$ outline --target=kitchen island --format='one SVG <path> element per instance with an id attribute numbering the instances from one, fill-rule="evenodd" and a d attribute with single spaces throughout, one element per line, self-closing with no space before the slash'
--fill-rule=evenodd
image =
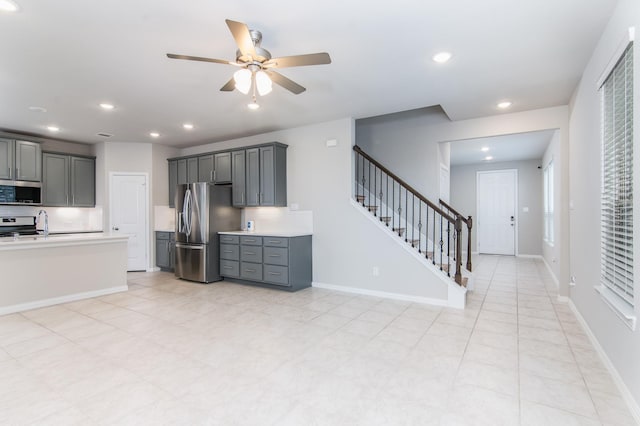
<path id="1" fill-rule="evenodd" d="M 45 236 L 25 236 L 16 238 L 10 237 L 0 238 L 0 270 L 2 274 L 0 281 L 0 315 L 119 292 L 127 290 L 127 236 L 98 233 L 83 233 L 81 234 L 61 234 Z"/>

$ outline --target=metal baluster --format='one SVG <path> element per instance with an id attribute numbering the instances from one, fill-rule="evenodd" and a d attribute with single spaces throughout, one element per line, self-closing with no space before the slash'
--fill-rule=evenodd
<path id="1" fill-rule="evenodd" d="M 419 236 L 418 241 L 418 252 L 421 253 L 421 235 L 422 223 L 421 219 L 422 201 L 420 201 L 419 206 L 419 213 L 418 232 Z"/>
<path id="2" fill-rule="evenodd" d="M 433 218 L 433 226 L 432 245 L 432 250 L 433 250 L 432 255 L 432 259 L 434 266 L 436 263 L 436 255 L 435 246 L 436 240 L 435 242 L 436 232 L 436 212 L 434 209 Z"/>
<path id="3" fill-rule="evenodd" d="M 408 242 L 408 191 L 405 187 L 405 232 L 404 230 L 405 238 L 405 242 Z"/>
<path id="4" fill-rule="evenodd" d="M 447 276 L 451 277 L 450 276 L 450 227 L 451 223 L 447 220 Z"/>
<path id="5" fill-rule="evenodd" d="M 374 194 L 373 192 L 374 197 L 373 199 L 374 201 L 375 202 L 371 205 L 375 206 L 378 204 L 376 200 L 377 194 L 377 167 L 374 163 Z M 377 216 L 377 209 L 374 208 L 373 213 L 376 218 Z"/>
<path id="6" fill-rule="evenodd" d="M 443 226 L 442 221 L 443 219 L 441 214 L 440 217 L 440 238 L 439 242 L 440 248 L 440 268 L 442 271 L 443 259 Z"/>
<path id="7" fill-rule="evenodd" d="M 395 229 L 395 180 L 392 180 L 392 231 L 394 227 Z"/>
<path id="8" fill-rule="evenodd" d="M 359 199 L 359 187 L 358 183 L 359 169 L 360 153 L 356 152 L 356 156 L 355 179 L 354 178 L 355 185 L 356 201 L 360 200 Z"/>
<path id="9" fill-rule="evenodd" d="M 428 257 L 428 235 L 429 231 L 428 220 L 429 216 L 428 211 L 429 211 L 429 207 L 427 204 L 426 208 L 426 212 L 425 229 L 425 257 L 429 258 Z"/>
<path id="10" fill-rule="evenodd" d="M 411 243 L 412 247 L 415 247 L 414 243 L 415 237 L 415 225 L 416 227 L 415 218 L 415 195 L 416 194 L 412 193 L 412 236 Z"/>
<path id="11" fill-rule="evenodd" d="M 362 195 L 363 195 L 362 200 L 362 205 L 365 206 L 365 197 L 366 199 L 365 190 L 366 179 L 365 176 L 365 158 L 363 155 L 363 158 L 362 163 L 363 161 L 362 168 L 362 190 L 363 188 Z"/>
<path id="12" fill-rule="evenodd" d="M 390 175 L 386 174 L 386 215 L 385 215 L 388 219 L 389 215 L 389 203 L 388 198 L 389 200 L 388 194 L 389 180 L 389 176 Z M 389 226 L 389 222 L 387 219 L 386 224 L 388 226 Z"/>

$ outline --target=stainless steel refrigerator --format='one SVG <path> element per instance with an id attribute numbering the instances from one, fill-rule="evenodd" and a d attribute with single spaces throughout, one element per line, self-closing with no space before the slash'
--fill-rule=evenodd
<path id="1" fill-rule="evenodd" d="M 224 186 L 201 182 L 189 184 L 178 185 L 175 194 L 176 218 L 176 226 L 175 275 L 180 278 L 188 280 L 206 283 L 221 280 L 219 268 L 219 231 L 232 231 L 240 229 L 240 210 L 232 207 L 231 186 Z"/>

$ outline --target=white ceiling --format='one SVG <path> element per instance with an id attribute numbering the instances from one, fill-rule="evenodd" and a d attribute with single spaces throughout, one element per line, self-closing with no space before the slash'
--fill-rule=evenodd
<path id="1" fill-rule="evenodd" d="M 187 146 L 346 117 L 362 118 L 440 104 L 452 120 L 499 114 L 494 105 L 505 98 L 514 102 L 511 112 L 567 104 L 591 53 L 617 0 L 586 1 L 582 0 L 399 0 L 392 2 L 326 0 L 232 1 L 191 0 L 187 2 L 140 0 L 88 1 L 84 0 L 15 0 L 22 9 L 16 14 L 0 13 L 0 128 L 48 136 L 46 125 L 53 124 L 61 128 L 57 138 L 90 143 L 102 141 L 97 132 L 113 133 L 112 142 L 152 142 L 177 146 Z M 225 23 L 226 18 L 244 22 L 263 33 L 263 45 L 274 57 L 327 51 L 334 62 L 329 65 L 283 69 L 282 73 L 308 89 L 297 96 L 279 87 L 259 101 L 263 107 L 254 112 L 245 108 L 250 96 L 219 91 L 235 70 L 232 66 L 167 59 L 166 52 L 234 60 L 236 47 Z M 437 65 L 429 58 L 441 50 L 450 50 L 455 57 L 445 65 Z M 96 105 L 106 101 L 116 104 L 116 109 L 106 113 Z M 147 134 L 154 129 L 162 134 L 158 140 L 151 140 Z M 190 132 L 180 126 L 187 121 L 197 126 Z M 45 107 L 46 113 L 29 111 L 30 106 Z"/>
<path id="2" fill-rule="evenodd" d="M 483 163 L 489 163 L 526 160 L 541 159 L 553 136 L 555 130 L 546 130 L 542 131 L 524 133 L 455 141 L 450 143 L 450 166 L 456 166 Z M 484 159 L 488 156 L 493 157 L 490 161 Z M 482 148 L 489 148 L 484 152 Z"/>

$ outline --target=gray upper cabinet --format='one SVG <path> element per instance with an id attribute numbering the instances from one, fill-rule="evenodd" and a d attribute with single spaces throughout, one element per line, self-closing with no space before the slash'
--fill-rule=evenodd
<path id="1" fill-rule="evenodd" d="M 43 185 L 42 204 L 46 206 L 69 206 L 69 180 L 70 176 L 69 169 L 69 163 L 70 159 L 68 155 L 49 153 L 44 152 L 43 155 Z"/>
<path id="2" fill-rule="evenodd" d="M 70 155 L 44 152 L 42 156 L 43 166 L 43 206 L 95 207 L 95 158 L 70 156 Z"/>
<path id="3" fill-rule="evenodd" d="M 176 160 L 177 164 L 177 184 L 186 184 L 187 182 L 187 159 L 178 159 L 180 160 Z"/>
<path id="4" fill-rule="evenodd" d="M 234 151 L 232 154 L 232 204 L 236 207 L 244 207 L 246 204 L 245 190 L 246 180 L 245 172 L 246 168 L 245 161 L 246 155 L 245 151 Z"/>
<path id="5" fill-rule="evenodd" d="M 78 207 L 95 207 L 95 158 L 90 158 L 70 156 L 71 176 L 70 180 L 71 196 L 71 206 Z"/>
<path id="6" fill-rule="evenodd" d="M 211 154 L 198 157 L 198 182 L 214 182 L 214 154 Z"/>
<path id="7" fill-rule="evenodd" d="M 193 183 L 198 182 L 198 159 L 197 157 L 187 158 L 187 182 L 185 183 Z"/>
<path id="8" fill-rule="evenodd" d="M 231 152 L 221 152 L 223 153 L 209 154 L 198 157 L 198 182 L 210 182 L 218 184 L 231 183 L 232 179 L 231 172 Z"/>
<path id="9" fill-rule="evenodd" d="M 9 139 L 0 139 L 0 179 L 11 180 L 14 178 L 14 141 Z"/>
<path id="10" fill-rule="evenodd" d="M 269 145 L 232 152 L 232 165 L 234 201 L 234 206 L 238 207 L 263 206 L 286 206 L 287 202 L 286 191 L 286 145 L 275 143 Z"/>
<path id="11" fill-rule="evenodd" d="M 174 198 L 175 198 L 176 187 L 178 183 L 178 160 L 169 160 L 168 163 L 169 171 L 168 169 L 169 179 L 169 185 L 168 189 L 169 199 L 169 207 L 174 207 L 175 202 Z"/>
<path id="12" fill-rule="evenodd" d="M 40 144 L 35 142 L 7 139 L 0 139 L 0 179 L 40 182 L 42 178 L 41 172 L 42 168 L 41 149 Z"/>
<path id="13" fill-rule="evenodd" d="M 224 152 L 222 153 L 218 153 L 214 155 L 214 161 L 215 165 L 214 170 L 214 183 L 232 183 L 232 171 L 231 152 Z"/>
<path id="14" fill-rule="evenodd" d="M 246 206 L 260 206 L 260 148 L 246 149 Z"/>

